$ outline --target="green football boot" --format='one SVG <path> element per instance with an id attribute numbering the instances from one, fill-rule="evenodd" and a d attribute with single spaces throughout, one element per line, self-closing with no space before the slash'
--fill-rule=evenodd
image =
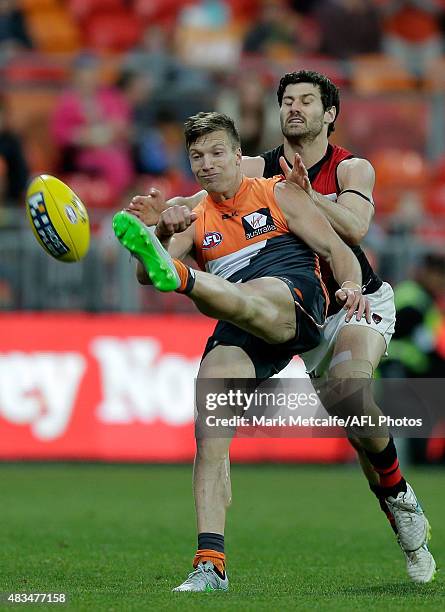
<path id="1" fill-rule="evenodd" d="M 180 279 L 172 259 L 159 240 L 156 236 L 153 229 L 146 226 L 138 219 L 129 213 L 123 211 L 118 213 L 114 216 L 112 224 L 115 235 L 123 246 L 142 263 L 154 287 L 160 291 L 165 292 L 175 291 L 180 285 Z"/>

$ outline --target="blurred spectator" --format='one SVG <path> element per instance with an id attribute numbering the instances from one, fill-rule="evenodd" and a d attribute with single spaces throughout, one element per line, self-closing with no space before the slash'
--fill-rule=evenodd
<path id="1" fill-rule="evenodd" d="M 94 55 L 83 54 L 75 61 L 71 88 L 61 95 L 56 105 L 52 120 L 52 129 L 55 141 L 61 152 L 61 169 L 65 172 L 78 172 L 105 179 L 112 189 L 115 197 L 119 197 L 130 184 L 133 174 L 130 151 L 130 107 L 121 92 L 115 87 L 102 87 L 100 80 L 100 63 Z"/>
<path id="2" fill-rule="evenodd" d="M 231 18 L 231 10 L 224 0 L 200 0 L 189 6 L 184 7 L 180 13 L 178 19 L 178 23 L 182 26 L 207 29 L 218 29 L 229 25 Z"/>
<path id="3" fill-rule="evenodd" d="M 378 12 L 373 0 L 325 0 L 318 5 L 314 13 L 321 31 L 321 43 L 320 52 L 334 58 L 344 59 L 359 54 L 369 54 L 379 52 L 381 47 L 381 31 Z"/>
<path id="4" fill-rule="evenodd" d="M 246 33 L 243 44 L 243 49 L 244 53 L 261 54 L 268 56 L 285 55 L 293 56 L 297 52 L 301 50 L 297 34 L 297 26 L 300 18 L 289 9 L 286 0 L 263 0 L 262 2 L 260 14 L 258 19 Z"/>
<path id="5" fill-rule="evenodd" d="M 439 339 L 443 323 L 443 316 L 437 304 L 445 296 L 445 256 L 430 252 L 425 257 L 415 273 L 413 280 L 406 280 L 395 287 L 395 301 L 397 312 L 395 333 L 388 349 L 389 357 L 382 363 L 380 370 L 385 378 L 445 378 L 445 360 L 439 346 Z M 431 443 L 435 448 L 434 457 L 437 461 L 442 454 L 445 458 L 444 447 L 438 448 L 434 438 L 413 438 L 408 440 L 410 459 L 417 463 L 423 463 L 431 458 Z M 439 403 L 443 399 L 438 397 Z"/>
<path id="6" fill-rule="evenodd" d="M 15 51 L 22 49 L 30 49 L 33 45 L 27 30 L 25 19 L 19 6 L 17 0 L 0 0 L 0 54 L 8 56 Z"/>
<path id="7" fill-rule="evenodd" d="M 183 127 L 169 111 L 165 110 L 159 112 L 156 118 L 153 126 L 146 129 L 139 133 L 136 144 L 137 166 L 138 171 L 144 173 L 152 175 L 164 175 L 170 172 L 180 172 L 183 176 L 191 177 L 190 165 L 184 146 L 183 131 Z"/>
<path id="8" fill-rule="evenodd" d="M 150 124 L 158 110 L 168 108 L 180 121 L 200 110 L 199 103 L 205 96 L 209 86 L 209 76 L 202 70 L 183 65 L 173 53 L 166 30 L 154 25 L 147 29 L 140 45 L 128 53 L 122 64 L 122 72 L 121 83 L 127 91 L 136 87 L 146 87 L 146 98 L 145 105 L 150 108 L 142 109 L 142 97 L 139 101 L 137 111 L 138 119 L 150 117 Z M 176 103 L 181 97 L 181 104 Z"/>
<path id="9" fill-rule="evenodd" d="M 266 105 L 267 91 L 260 75 L 255 73 L 250 72 L 240 78 L 236 86 L 236 96 L 233 85 L 218 97 L 217 110 L 230 116 L 235 122 L 240 133 L 242 150 L 244 155 L 251 156 L 256 156 L 262 148 L 263 136 L 266 120 Z"/>
<path id="10" fill-rule="evenodd" d="M 383 45 L 385 52 L 400 60 L 417 78 L 422 77 L 429 63 L 441 55 L 443 48 L 441 36 L 441 15 L 443 11 L 441 0 L 383 0 L 381 8 L 384 34 Z"/>
<path id="11" fill-rule="evenodd" d="M 404 281 L 395 287 L 395 301 L 397 313 L 395 332 L 389 348 L 389 356 L 382 366 L 386 377 L 445 377 L 445 362 L 437 351 L 438 334 L 442 323 L 442 316 L 436 302 L 445 295 L 445 256 L 431 253 L 426 255 L 414 275 L 414 279 Z"/>
<path id="12" fill-rule="evenodd" d="M 129 52 L 123 61 L 122 68 L 123 72 L 133 74 L 142 75 L 149 75 L 153 88 L 161 88 L 176 79 L 181 67 L 169 48 L 169 43 L 166 30 L 158 26 L 150 26 L 145 31 L 143 37 L 139 46 Z"/>
<path id="13" fill-rule="evenodd" d="M 29 176 L 29 172 L 22 145 L 20 138 L 8 125 L 7 111 L 4 101 L 0 99 L 0 205 L 17 205 L 24 194 Z"/>
<path id="14" fill-rule="evenodd" d="M 131 114 L 131 136 L 132 140 L 136 137 L 140 131 L 153 124 L 158 113 L 163 106 L 153 97 L 153 85 L 151 77 L 148 73 L 137 73 L 125 72 L 119 78 L 118 85 L 129 105 Z"/>

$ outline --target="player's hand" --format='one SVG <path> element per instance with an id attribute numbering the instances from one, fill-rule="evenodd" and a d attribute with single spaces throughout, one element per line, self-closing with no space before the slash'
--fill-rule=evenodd
<path id="1" fill-rule="evenodd" d="M 156 235 L 160 238 L 168 238 L 174 235 L 173 234 L 185 231 L 197 218 L 197 214 L 189 209 L 187 206 L 174 205 L 169 207 L 161 213 L 160 218 L 156 226 Z"/>
<path id="2" fill-rule="evenodd" d="M 371 323 L 371 315 L 369 302 L 366 296 L 362 294 L 360 290 L 344 287 L 336 291 L 335 296 L 338 303 L 342 305 L 347 312 L 344 321 L 349 322 L 355 314 L 356 320 L 360 321 L 364 314 L 368 324 Z"/>
<path id="3" fill-rule="evenodd" d="M 124 210 L 132 214 L 142 221 L 146 226 L 152 226 L 157 224 L 163 211 L 167 209 L 167 205 L 165 199 L 157 188 L 151 188 L 146 196 L 138 195 L 132 198 L 131 203 Z"/>
<path id="4" fill-rule="evenodd" d="M 300 187 L 313 199 L 313 192 L 307 170 L 299 154 L 295 153 L 293 166 L 291 169 L 285 158 L 282 155 L 279 160 L 280 165 L 286 180 Z"/>

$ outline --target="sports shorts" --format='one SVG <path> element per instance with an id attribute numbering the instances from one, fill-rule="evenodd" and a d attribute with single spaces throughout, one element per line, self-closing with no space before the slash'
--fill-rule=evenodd
<path id="1" fill-rule="evenodd" d="M 316 377 L 322 376 L 328 369 L 339 332 L 346 326 L 360 326 L 375 330 L 383 336 L 387 349 L 395 328 L 396 312 L 394 301 L 394 293 L 392 287 L 384 281 L 377 291 L 366 295 L 370 304 L 371 316 L 371 324 L 367 323 L 364 316 L 359 322 L 354 317 L 347 323 L 345 319 L 345 312 L 343 308 L 337 313 L 327 318 L 322 333 L 321 341 L 317 347 L 301 355 L 308 373 Z"/>
<path id="2" fill-rule="evenodd" d="M 207 342 L 202 359 L 214 348 L 219 345 L 236 346 L 242 348 L 251 359 L 255 368 L 256 379 L 267 379 L 283 370 L 295 355 L 308 351 L 318 345 L 321 339 L 326 307 L 326 302 L 320 283 L 313 277 L 302 275 L 291 275 L 272 275 L 287 284 L 295 303 L 296 319 L 296 334 L 291 340 L 281 344 L 270 344 L 231 323 L 224 321 L 219 321 Z"/>

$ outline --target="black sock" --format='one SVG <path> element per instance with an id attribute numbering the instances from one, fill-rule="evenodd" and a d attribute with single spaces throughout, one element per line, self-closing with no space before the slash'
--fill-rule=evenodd
<path id="1" fill-rule="evenodd" d="M 392 437 L 390 437 L 388 444 L 382 451 L 377 453 L 365 451 L 367 456 L 375 471 L 379 474 L 380 482 L 380 487 L 385 497 L 391 496 L 396 497 L 401 492 L 407 492 L 406 482 L 400 471 L 396 448 Z"/>
<path id="2" fill-rule="evenodd" d="M 214 550 L 221 553 L 224 553 L 224 535 L 215 533 L 203 532 L 198 534 L 198 550 L 209 549 Z"/>
<path id="3" fill-rule="evenodd" d="M 215 533 L 206 532 L 198 533 L 198 550 L 204 550 L 208 549 L 218 551 L 216 552 L 224 553 L 224 535 Z M 221 579 L 225 579 L 225 572 L 221 573 L 219 569 L 214 565 L 214 571 Z"/>

